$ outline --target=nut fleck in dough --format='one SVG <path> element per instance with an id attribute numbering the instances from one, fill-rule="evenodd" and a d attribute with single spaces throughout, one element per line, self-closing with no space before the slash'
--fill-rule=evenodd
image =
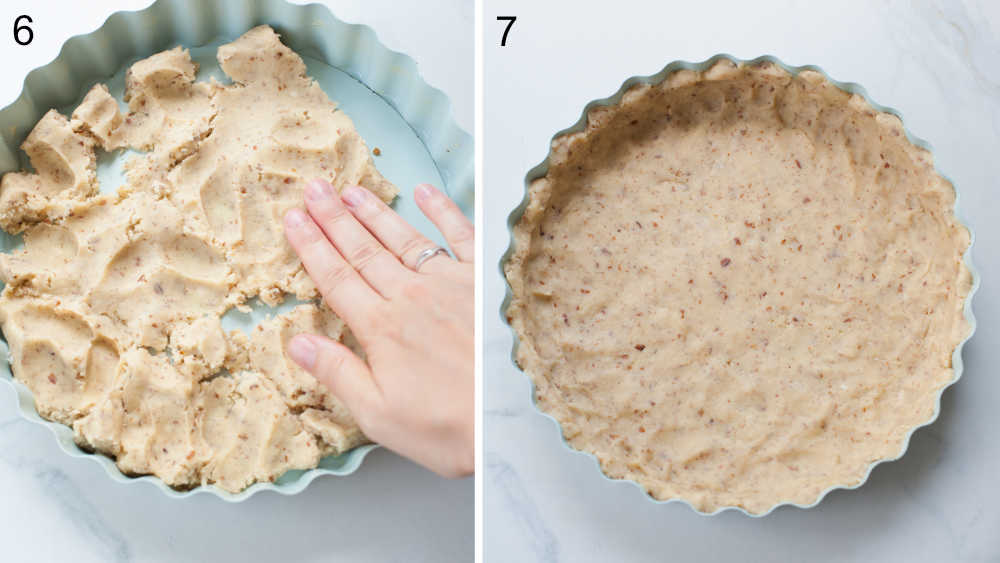
<path id="1" fill-rule="evenodd" d="M 367 441 L 346 408 L 319 383 L 290 360 L 284 349 L 289 338 L 304 330 L 353 343 L 346 327 L 324 304 L 306 304 L 261 323 L 251 334 L 223 331 L 219 317 L 232 306 L 243 308 L 252 296 L 275 306 L 287 292 L 307 301 L 318 293 L 284 236 L 281 218 L 290 208 L 301 205 L 304 183 L 319 176 L 336 186 L 363 185 L 389 203 L 398 190 L 380 175 L 351 121 L 306 74 L 302 59 L 282 44 L 271 28 L 261 25 L 218 50 L 218 59 L 233 85 L 195 81 L 197 66 L 180 47 L 137 61 L 126 74 L 126 115 L 104 85 L 94 86 L 69 120 L 53 110 L 44 115 L 22 146 L 36 171 L 5 174 L 0 185 L 0 226 L 10 233 L 24 233 L 25 249 L 0 256 L 0 277 L 7 284 L 0 299 L 0 322 L 10 349 L 13 374 L 32 390 L 40 415 L 73 427 L 77 444 L 113 456 L 125 474 L 154 474 L 180 489 L 211 483 L 236 492 L 257 481 L 273 480 L 288 470 L 315 467 L 322 456 L 341 453 Z M 147 152 L 126 162 L 128 183 L 113 194 L 98 194 L 95 148 L 110 150 L 129 147 Z"/>
<path id="2" fill-rule="evenodd" d="M 592 109 L 585 130 L 555 139 L 547 175 L 531 183 L 529 203 L 515 230 L 515 252 L 504 268 L 513 291 L 508 317 L 520 339 L 517 361 L 535 382 L 538 406 L 558 419 L 571 446 L 595 454 L 608 476 L 636 480 L 656 499 L 683 498 L 703 512 L 734 505 L 759 514 L 781 502 L 811 503 L 830 486 L 858 484 L 872 462 L 897 456 L 909 431 L 932 417 L 940 390 L 953 379 L 952 352 L 970 331 L 962 310 L 972 279 L 962 260 L 971 238 L 953 214 L 954 190 L 933 168 L 931 154 L 910 144 L 897 117 L 875 111 L 860 97 L 845 93 L 814 71 L 791 76 L 774 65 L 746 66 L 723 61 L 705 72 L 679 71 L 658 86 L 640 85 L 627 92 L 619 106 Z"/>

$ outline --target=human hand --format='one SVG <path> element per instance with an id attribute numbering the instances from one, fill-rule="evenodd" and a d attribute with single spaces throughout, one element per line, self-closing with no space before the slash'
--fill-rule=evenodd
<path id="1" fill-rule="evenodd" d="M 366 436 L 441 475 L 456 478 L 474 472 L 474 228 L 450 199 L 429 184 L 418 185 L 413 193 L 418 206 L 444 236 L 458 260 L 439 253 L 414 269 L 421 252 L 437 245 L 422 235 L 377 197 L 361 187 L 346 187 L 339 196 L 328 182 L 314 179 L 304 190 L 307 213 L 295 208 L 285 215 L 286 235 L 326 302 L 350 327 L 367 356 L 367 364 L 343 344 L 318 335 L 302 334 L 291 339 L 288 350 L 293 360 L 323 383 L 348 407 Z"/>

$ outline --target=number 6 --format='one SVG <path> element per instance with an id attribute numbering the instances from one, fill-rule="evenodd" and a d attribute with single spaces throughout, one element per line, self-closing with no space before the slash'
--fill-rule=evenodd
<path id="1" fill-rule="evenodd" d="M 31 43 L 34 37 L 33 30 L 26 25 L 19 25 L 23 18 L 29 23 L 33 23 L 33 20 L 27 15 L 19 15 L 14 22 L 14 30 L 13 30 L 15 42 L 20 45 L 27 45 Z M 27 39 L 23 41 L 21 39 L 21 31 L 27 31 Z"/>

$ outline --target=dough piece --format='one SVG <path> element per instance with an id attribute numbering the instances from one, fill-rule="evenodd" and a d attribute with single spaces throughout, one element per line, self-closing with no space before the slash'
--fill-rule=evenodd
<path id="1" fill-rule="evenodd" d="M 299 417 L 304 429 L 318 436 L 322 455 L 339 455 L 369 441 L 352 417 L 349 411 L 334 397 L 328 394 L 330 402 L 322 408 L 308 408 Z"/>
<path id="2" fill-rule="evenodd" d="M 170 336 L 170 345 L 175 355 L 174 363 L 180 371 L 197 380 L 205 379 L 216 374 L 232 362 L 233 355 L 237 353 L 231 347 L 222 328 L 220 318 L 213 316 L 205 316 L 186 325 L 181 325 L 174 329 Z"/>
<path id="3" fill-rule="evenodd" d="M 32 390 L 41 416 L 73 426 L 79 444 L 115 457 L 123 472 L 156 475 L 180 489 L 210 482 L 235 492 L 258 480 L 273 480 L 289 469 L 314 467 L 322 454 L 341 453 L 367 440 L 350 414 L 327 390 L 287 358 L 285 343 L 296 331 L 309 331 L 352 342 L 344 324 L 324 306 L 304 305 L 264 323 L 252 336 L 222 331 L 220 317 L 231 307 L 245 308 L 253 296 L 276 306 L 288 292 L 308 300 L 318 294 L 284 237 L 282 218 L 287 210 L 302 203 L 304 183 L 315 176 L 330 179 L 338 189 L 359 183 L 389 202 L 398 191 L 379 174 L 352 122 L 306 74 L 304 62 L 265 25 L 220 48 L 217 57 L 234 84 L 196 80 L 198 67 L 180 46 L 134 63 L 126 75 L 127 114 L 102 84 L 91 89 L 69 120 L 52 110 L 38 123 L 23 145 L 37 173 L 7 173 L 0 182 L 0 226 L 12 233 L 24 231 L 25 248 L 0 256 L 0 277 L 6 285 L 0 298 L 0 322 L 12 350 L 12 373 Z M 126 162 L 127 184 L 111 194 L 99 194 L 95 170 L 97 145 L 106 150 L 125 148 L 146 151 Z"/>
<path id="4" fill-rule="evenodd" d="M 302 411 L 301 420 L 308 430 L 320 437 L 324 455 L 341 453 L 363 443 L 365 439 L 358 426 L 344 405 L 310 374 L 299 367 L 287 354 L 287 343 L 294 335 L 302 333 L 319 334 L 335 340 L 344 340 L 346 325 L 325 306 L 319 307 L 310 304 L 298 306 L 290 312 L 264 322 L 257 326 L 250 337 L 249 348 L 249 368 L 262 373 L 267 373 L 276 386 L 286 404 L 294 410 Z"/>
<path id="5" fill-rule="evenodd" d="M 76 439 L 82 445 L 114 455 L 119 468 L 126 474 L 154 474 L 170 485 L 184 488 L 197 480 L 198 471 L 207 454 L 196 429 L 195 408 L 196 383 L 176 370 L 163 355 L 153 356 L 143 348 L 132 348 L 122 354 L 114 386 L 104 400 L 74 424 Z"/>
<path id="6" fill-rule="evenodd" d="M 195 407 L 200 414 L 198 426 L 203 440 L 209 449 L 209 462 L 202 468 L 201 477 L 204 484 L 215 483 L 225 490 L 238 491 L 257 481 L 273 481 L 288 470 L 312 468 L 319 464 L 320 453 L 315 436 L 303 429 L 297 418 L 288 409 L 270 380 L 257 373 L 241 372 L 231 377 L 218 377 L 202 385 Z"/>
<path id="7" fill-rule="evenodd" d="M 109 327 L 109 338 L 124 345 L 134 344 L 162 351 L 173 326 L 208 314 L 219 315 L 239 299 L 230 293 L 234 280 L 223 253 L 196 236 L 179 232 L 177 228 L 184 220 L 170 203 L 146 192 L 134 192 L 116 200 L 103 196 L 92 201 L 90 206 L 58 224 L 39 224 L 25 232 L 26 249 L 0 257 L 0 271 L 12 292 L 26 292 L 56 296 L 102 318 Z"/>
<path id="8" fill-rule="evenodd" d="M 298 305 L 289 312 L 264 321 L 253 330 L 249 339 L 249 358 L 248 369 L 268 373 L 288 405 L 297 408 L 322 405 L 329 392 L 313 376 L 299 367 L 287 354 L 287 343 L 295 334 L 306 333 L 317 334 L 340 341 L 347 326 L 325 306 L 321 309 L 314 304 Z"/>
<path id="9" fill-rule="evenodd" d="M 59 305 L 56 300 L 13 298 L 5 295 L 0 306 L 0 319 L 9 348 L 12 365 L 21 366 L 19 379 L 32 391 L 39 414 L 48 419 L 68 425 L 94 407 L 110 389 L 118 363 L 118 354 L 115 344 L 102 336 L 78 313 Z"/>
<path id="10" fill-rule="evenodd" d="M 179 326 L 208 315 L 219 316 L 236 301 L 230 290 L 235 280 L 223 254 L 199 236 L 178 231 L 177 226 L 184 221 L 177 210 L 165 200 L 158 200 L 144 193 L 135 193 L 119 204 L 134 209 L 128 240 L 103 267 L 102 275 L 85 298 L 91 310 L 114 320 L 128 341 L 159 351 L 166 347 L 168 336 L 175 326 Z"/>
<path id="11" fill-rule="evenodd" d="M 96 84 L 91 89 L 73 113 L 69 124 L 76 133 L 86 133 L 95 138 L 104 150 L 109 151 L 120 148 L 126 144 L 121 137 L 123 131 L 120 127 L 123 121 L 117 102 L 111 95 L 106 86 L 102 84 Z"/>
<path id="12" fill-rule="evenodd" d="M 196 152 L 204 138 L 212 132 L 211 123 L 217 112 L 215 97 L 220 87 L 216 82 L 194 82 L 198 66 L 191 59 L 187 50 L 178 47 L 137 62 L 127 71 L 125 100 L 129 103 L 129 112 L 120 131 L 128 146 L 148 152 L 145 156 L 132 157 L 125 165 L 130 185 L 167 185 L 166 175 L 183 160 Z"/>
<path id="13" fill-rule="evenodd" d="M 56 223 L 37 223 L 26 229 L 23 235 L 25 247 L 7 254 L 0 254 L 0 272 L 9 292 L 45 293 L 66 300 L 70 299 L 81 301 L 97 283 L 104 265 L 110 262 L 118 251 L 129 242 L 130 234 L 135 223 L 131 207 L 114 205 L 117 197 L 102 195 L 87 201 L 88 207 L 79 209 L 72 217 Z"/>
<path id="14" fill-rule="evenodd" d="M 898 456 L 910 431 L 931 419 L 941 388 L 953 380 L 952 353 L 970 331 L 962 310 L 972 279 L 962 260 L 970 235 L 953 214 L 955 190 L 934 171 L 930 153 L 910 144 L 897 117 L 874 111 L 862 98 L 842 92 L 815 71 L 791 76 L 774 65 L 744 66 L 723 61 L 704 73 L 680 70 L 660 85 L 633 87 L 618 106 L 592 109 L 585 131 L 554 139 L 548 175 L 531 183 L 528 205 L 514 232 L 516 250 L 504 268 L 514 294 L 507 315 L 520 340 L 516 360 L 535 382 L 537 405 L 560 421 L 565 438 L 576 448 L 596 454 L 608 476 L 636 480 L 656 499 L 683 498 L 704 512 L 732 505 L 759 514 L 782 502 L 810 504 L 830 486 L 858 484 L 874 461 Z"/>
<path id="15" fill-rule="evenodd" d="M 5 174 L 0 182 L 0 227 L 12 234 L 20 233 L 29 224 L 44 220 L 54 220 L 62 217 L 72 208 L 73 204 L 97 193 L 96 160 L 93 141 L 90 137 L 75 133 L 68 120 L 53 109 L 43 116 L 21 146 L 28 156 L 37 173 L 21 172 Z"/>

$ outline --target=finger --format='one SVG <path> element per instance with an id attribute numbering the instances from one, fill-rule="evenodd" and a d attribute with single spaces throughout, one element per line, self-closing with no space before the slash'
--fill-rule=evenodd
<path id="1" fill-rule="evenodd" d="M 389 253 L 385 248 L 363 225 L 358 222 L 341 200 L 332 186 L 324 180 L 317 179 L 308 183 L 305 190 L 305 201 L 309 213 L 327 236 L 347 260 L 368 282 L 371 286 L 384 295 L 390 292 L 404 280 L 408 272 L 394 255 Z"/>
<path id="2" fill-rule="evenodd" d="M 342 257 L 310 217 L 300 209 L 292 209 L 285 216 L 286 237 L 302 261 L 305 268 L 328 304 L 339 315 L 355 330 L 366 326 L 370 311 L 382 299 Z"/>
<path id="3" fill-rule="evenodd" d="M 381 391 L 378 387 L 367 365 L 347 347 L 340 343 L 319 335 L 307 334 L 299 334 L 290 340 L 287 347 L 289 356 L 341 400 L 359 422 L 367 418 L 363 413 L 371 413 L 381 395 Z"/>
<path id="4" fill-rule="evenodd" d="M 424 251 L 438 246 L 415 229 L 380 199 L 366 189 L 356 186 L 348 186 L 341 194 L 343 201 L 358 220 L 394 254 L 410 269 L 414 268 L 420 254 Z M 420 268 L 422 272 L 431 272 L 440 262 L 437 257 L 426 261 Z"/>
<path id="5" fill-rule="evenodd" d="M 474 254 L 475 238 L 473 225 L 462 213 L 456 204 L 444 194 L 429 184 L 421 184 L 415 187 L 414 195 L 416 202 L 423 212 L 435 225 L 444 236 L 455 255 L 460 261 L 469 262 L 474 260 Z"/>

